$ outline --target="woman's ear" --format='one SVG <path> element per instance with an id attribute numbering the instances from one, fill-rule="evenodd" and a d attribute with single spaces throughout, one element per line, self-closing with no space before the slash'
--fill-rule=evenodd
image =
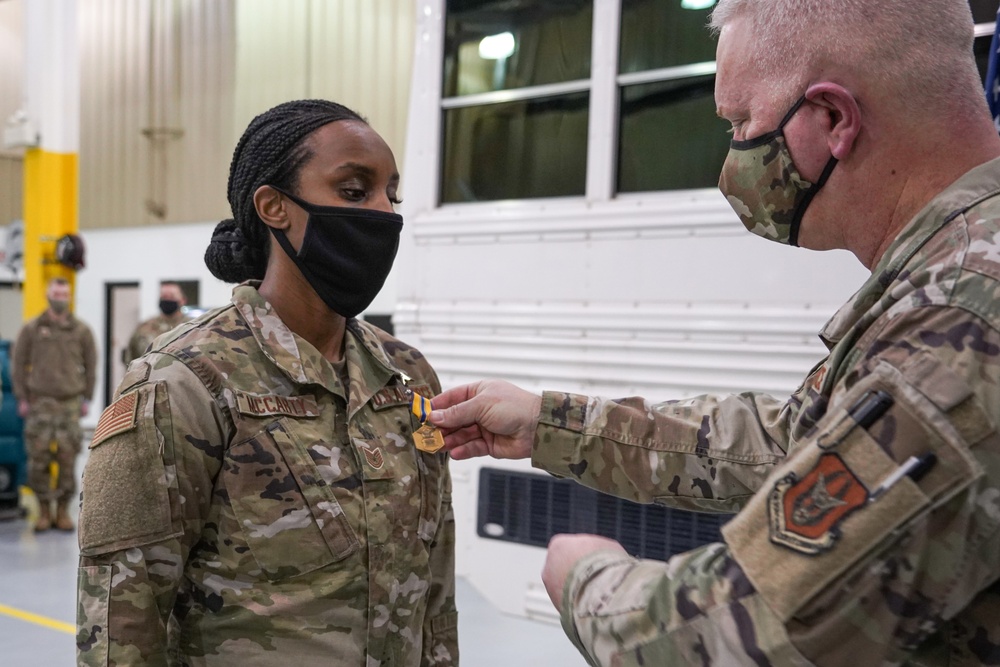
<path id="1" fill-rule="evenodd" d="M 278 191 L 267 185 L 262 185 L 255 192 L 253 196 L 254 207 L 261 220 L 270 227 L 283 230 L 288 228 L 290 223 L 285 206 L 285 200 Z"/>
<path id="2" fill-rule="evenodd" d="M 806 92 L 807 100 L 826 109 L 829 116 L 829 125 L 827 129 L 827 141 L 832 156 L 842 161 L 851 153 L 861 129 L 861 112 L 855 96 L 842 86 L 829 82 L 822 82 L 810 86 Z"/>

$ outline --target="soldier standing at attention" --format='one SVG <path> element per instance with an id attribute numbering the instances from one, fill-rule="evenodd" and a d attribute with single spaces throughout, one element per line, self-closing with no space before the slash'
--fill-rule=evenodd
<path id="1" fill-rule="evenodd" d="M 160 284 L 160 296 L 159 307 L 161 314 L 143 322 L 137 327 L 122 355 L 123 362 L 126 366 L 136 359 L 142 356 L 156 337 L 171 330 L 180 324 L 191 319 L 181 310 L 186 303 L 186 297 L 177 282 L 165 281 Z"/>
<path id="2" fill-rule="evenodd" d="M 237 145 L 231 165 L 227 195 L 235 218 L 218 224 L 205 256 L 207 267 L 221 280 L 238 283 L 230 304 L 200 317 L 159 338 L 147 354 L 133 362 L 96 429 L 85 473 L 81 514 L 77 644 L 79 665 L 335 665 L 343 667 L 458 665 L 457 616 L 454 604 L 454 522 L 446 454 L 417 450 L 413 439 L 421 424 L 410 408 L 415 395 L 429 397 L 440 391 L 436 375 L 418 350 L 355 318 L 380 291 L 395 258 L 403 218 L 393 212 L 400 179 L 391 149 L 361 117 L 339 104 L 311 99 L 282 104 L 253 119 Z"/>
<path id="3" fill-rule="evenodd" d="M 653 404 L 639 398 L 606 400 L 555 391 L 538 396 L 494 380 L 457 388 L 437 398 L 431 421 L 451 431 L 447 439 L 454 458 L 482 455 L 531 459 L 534 466 L 632 500 L 703 511 L 739 512 L 723 529 L 723 540 L 664 562 L 636 560 L 610 539 L 584 535 L 553 537 L 542 577 L 568 635 L 592 666 L 760 666 L 991 665 L 1000 662 L 1000 234 L 1000 142 L 986 106 L 973 54 L 973 22 L 967 0 L 720 0 L 712 18 L 718 42 L 716 96 L 718 111 L 734 128 L 731 148 L 719 185 L 749 231 L 771 240 L 817 250 L 848 248 L 873 274 L 820 333 L 830 352 L 787 400 L 751 392 Z"/>
<path id="4" fill-rule="evenodd" d="M 19 414 L 25 421 L 24 433 L 28 459 L 28 484 L 40 502 L 40 513 L 34 529 L 39 532 L 49 530 L 53 526 L 52 502 L 56 503 L 55 528 L 72 532 L 74 526 L 68 512 L 69 503 L 76 497 L 75 461 L 81 447 L 83 436 L 78 419 L 87 415 L 95 383 L 96 347 L 91 329 L 69 311 L 71 288 L 64 278 L 53 278 L 47 286 L 48 309 L 22 327 L 14 346 L 12 376 Z M 56 488 L 52 489 L 51 462 L 59 464 Z"/>

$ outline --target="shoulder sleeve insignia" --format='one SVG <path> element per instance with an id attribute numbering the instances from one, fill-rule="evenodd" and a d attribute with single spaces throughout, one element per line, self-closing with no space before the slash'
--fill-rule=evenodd
<path id="1" fill-rule="evenodd" d="M 113 436 L 129 431 L 135 428 L 137 424 L 136 416 L 137 400 L 137 392 L 132 392 L 121 397 L 104 410 L 95 429 L 89 448 L 92 449 Z"/>
<path id="2" fill-rule="evenodd" d="M 837 454 L 827 453 L 820 456 L 814 467 L 800 479 L 794 472 L 777 481 L 769 497 L 770 538 L 772 542 L 809 555 L 819 554 L 832 548 L 840 536 L 839 527 L 845 518 L 867 502 L 870 494 L 854 473 Z"/>
<path id="3" fill-rule="evenodd" d="M 310 396 L 293 396 L 263 395 L 253 394 L 237 390 L 235 391 L 237 411 L 244 415 L 259 417 L 280 415 L 301 418 L 314 418 L 319 416 L 320 412 L 319 407 L 315 399 Z"/>

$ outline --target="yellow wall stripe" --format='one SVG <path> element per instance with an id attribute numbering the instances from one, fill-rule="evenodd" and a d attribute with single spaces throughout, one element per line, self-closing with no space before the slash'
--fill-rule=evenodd
<path id="1" fill-rule="evenodd" d="M 76 233 L 78 226 L 78 156 L 74 153 L 56 153 L 37 148 L 26 150 L 24 161 L 24 216 L 25 224 L 24 255 L 25 277 L 23 296 L 23 316 L 26 321 L 40 314 L 47 306 L 45 293 L 48 280 L 60 276 L 66 278 L 73 287 L 74 271 L 54 262 L 56 240 L 66 234 Z"/>
<path id="2" fill-rule="evenodd" d="M 12 617 L 21 620 L 39 625 L 55 630 L 75 635 L 76 631 L 75 625 L 59 621 L 43 616 L 4 605 L 0 603 L 0 614 Z"/>

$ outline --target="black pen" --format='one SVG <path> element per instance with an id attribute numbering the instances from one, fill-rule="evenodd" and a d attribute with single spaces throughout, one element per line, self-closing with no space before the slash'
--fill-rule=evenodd
<path id="1" fill-rule="evenodd" d="M 894 404 L 894 400 L 891 395 L 881 390 L 866 393 L 849 411 L 849 415 L 853 418 L 857 425 L 867 430 L 870 426 L 882 416 Z"/>
<path id="2" fill-rule="evenodd" d="M 894 404 L 894 400 L 890 394 L 881 390 L 865 392 L 846 413 L 852 422 L 846 430 L 842 430 L 839 435 L 835 435 L 835 439 L 831 444 L 818 443 L 824 449 L 831 449 L 839 444 L 859 426 L 867 430 L 877 420 Z M 841 421 L 837 426 L 833 431 L 840 430 Z"/>

